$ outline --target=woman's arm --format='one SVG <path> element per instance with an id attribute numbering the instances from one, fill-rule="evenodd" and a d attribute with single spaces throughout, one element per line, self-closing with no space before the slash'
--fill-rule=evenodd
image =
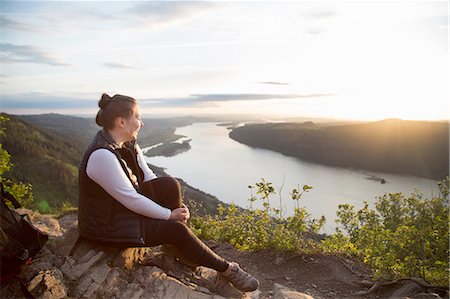
<path id="1" fill-rule="evenodd" d="M 157 178 L 157 177 L 152 170 L 151 170 L 146 162 L 142 151 L 138 144 L 136 144 L 137 156 L 137 158 L 139 166 L 143 172 L 144 174 L 144 178 L 143 182 L 146 182 Z"/>
<path id="2" fill-rule="evenodd" d="M 86 171 L 89 178 L 90 178 L 103 188 L 109 194 L 130 210 L 134 212 L 150 218 L 168 220 L 171 215 L 171 210 L 160 205 L 148 198 L 138 193 L 132 185 L 122 168 L 118 159 L 113 153 L 106 149 L 98 149 L 93 152 L 88 159 Z"/>
<path id="3" fill-rule="evenodd" d="M 137 157 L 139 166 L 143 171 L 144 175 L 144 179 L 143 182 L 146 182 L 157 178 L 157 177 L 152 170 L 151 170 L 146 162 L 142 151 L 138 144 L 136 142 L 136 148 L 138 155 Z M 181 208 L 176 209 L 172 210 L 171 215 L 169 219 L 172 220 L 177 220 L 186 223 L 189 218 L 190 218 L 190 214 L 189 210 L 186 205 L 183 204 L 183 207 Z"/>

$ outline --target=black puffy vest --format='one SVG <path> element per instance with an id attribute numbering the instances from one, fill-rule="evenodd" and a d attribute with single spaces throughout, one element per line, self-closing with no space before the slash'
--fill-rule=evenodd
<path id="1" fill-rule="evenodd" d="M 98 132 L 93 140 L 88 146 L 85 152 L 79 168 L 79 192 L 78 215 L 78 227 L 80 236 L 93 240 L 105 242 L 110 242 L 129 245 L 144 245 L 144 231 L 142 220 L 144 216 L 135 213 L 124 206 L 110 195 L 98 184 L 88 177 L 86 170 L 87 162 L 92 152 L 101 148 L 107 149 L 116 155 L 124 171 L 137 191 L 143 179 L 143 172 L 139 167 L 137 161 L 137 153 L 135 147 L 135 143 L 126 142 L 121 149 L 104 128 Z"/>

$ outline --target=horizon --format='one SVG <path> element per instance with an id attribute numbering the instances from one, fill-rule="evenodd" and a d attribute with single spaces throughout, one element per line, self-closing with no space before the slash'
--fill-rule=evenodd
<path id="1" fill-rule="evenodd" d="M 160 114 L 152 116 L 147 116 L 143 113 L 142 120 L 157 119 L 172 119 L 179 118 L 206 119 L 210 118 L 212 120 L 220 122 L 247 121 L 280 122 L 292 123 L 309 122 L 325 124 L 330 123 L 366 123 L 379 122 L 393 120 L 412 122 L 421 122 L 444 123 L 450 124 L 450 120 L 440 119 L 435 120 L 415 119 L 389 118 L 385 118 L 373 120 L 340 119 L 336 118 L 310 117 L 305 117 L 299 116 L 295 117 L 275 115 L 267 115 L 245 114 L 241 115 L 225 114 L 202 114 L 196 115 L 182 114 L 178 115 L 172 114 L 168 115 Z M 55 112 L 48 112 L 24 114 L 9 113 L 1 111 L 3 113 L 14 116 L 32 116 L 53 115 L 73 117 L 87 119 L 85 118 L 95 119 L 96 115 L 94 114 L 67 114 Z"/>
<path id="2" fill-rule="evenodd" d="M 0 52 L 2 67 L 0 82 L 1 112 L 19 115 L 53 113 L 68 115 L 95 115 L 101 93 L 128 95 L 137 98 L 144 116 L 182 117 L 188 115 L 219 117 L 224 114 L 243 118 L 255 115 L 273 118 L 299 118 L 332 119 L 339 121 L 376 121 L 392 118 L 427 121 L 449 121 L 448 59 L 448 1 L 385 2 L 364 1 L 358 2 L 333 1 L 316 3 L 303 1 L 285 2 L 223 2 L 121 1 L 117 2 L 63 1 L 2 1 L 0 12 L 1 35 Z"/>

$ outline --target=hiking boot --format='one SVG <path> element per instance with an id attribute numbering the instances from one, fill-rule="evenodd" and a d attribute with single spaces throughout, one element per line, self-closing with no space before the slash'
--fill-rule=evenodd
<path id="1" fill-rule="evenodd" d="M 239 264 L 235 262 L 230 262 L 228 269 L 224 272 L 219 273 L 226 279 L 237 289 L 243 292 L 251 292 L 256 290 L 259 286 L 259 282 L 257 279 L 240 268 Z"/>

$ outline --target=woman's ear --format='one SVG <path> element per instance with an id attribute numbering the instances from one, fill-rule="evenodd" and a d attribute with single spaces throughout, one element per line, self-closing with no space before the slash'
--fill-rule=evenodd
<path id="1" fill-rule="evenodd" d="M 125 123 L 123 118 L 121 117 L 117 117 L 115 120 L 115 127 L 124 127 Z"/>

